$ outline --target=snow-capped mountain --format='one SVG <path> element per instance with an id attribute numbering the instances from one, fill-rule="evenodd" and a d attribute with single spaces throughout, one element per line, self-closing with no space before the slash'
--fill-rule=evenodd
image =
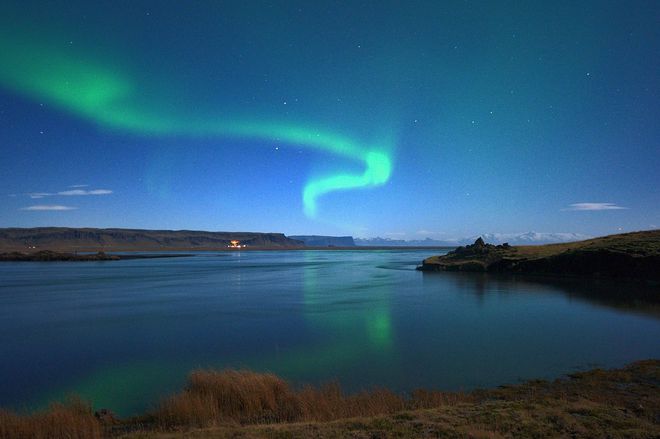
<path id="1" fill-rule="evenodd" d="M 503 234 L 497 233 L 485 233 L 480 235 L 476 235 L 466 240 L 461 241 L 471 243 L 480 236 L 488 243 L 497 244 L 501 244 L 507 242 L 512 245 L 538 244 L 555 243 L 579 241 L 592 238 L 592 236 L 576 233 L 552 233 L 532 232 Z"/>

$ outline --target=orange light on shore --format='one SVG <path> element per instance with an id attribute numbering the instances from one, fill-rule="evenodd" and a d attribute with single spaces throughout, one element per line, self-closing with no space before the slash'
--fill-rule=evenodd
<path id="1" fill-rule="evenodd" d="M 236 240 L 231 240 L 230 243 L 229 248 L 241 248 L 240 241 Z"/>

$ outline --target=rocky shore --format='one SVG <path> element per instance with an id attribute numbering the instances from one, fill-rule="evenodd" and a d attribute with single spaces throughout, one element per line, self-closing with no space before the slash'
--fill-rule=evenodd
<path id="1" fill-rule="evenodd" d="M 533 246 L 515 246 L 486 244 L 480 237 L 474 244 L 461 247 L 445 255 L 426 258 L 418 269 L 424 271 L 457 271 L 503 273 L 573 275 L 623 278 L 656 282 L 660 281 L 660 230 L 655 230 L 607 236 L 573 243 Z"/>

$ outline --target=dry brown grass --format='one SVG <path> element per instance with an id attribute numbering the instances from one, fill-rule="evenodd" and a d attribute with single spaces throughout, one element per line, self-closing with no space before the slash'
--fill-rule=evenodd
<path id="1" fill-rule="evenodd" d="M 252 372 L 227 370 L 229 371 L 195 371 L 190 375 L 186 389 L 181 393 L 172 396 L 162 402 L 154 415 L 160 425 L 166 426 L 179 425 L 192 425 L 203 426 L 221 422 L 233 421 L 243 423 L 283 422 L 292 420 L 300 410 L 287 382 L 272 374 L 260 374 Z"/>
<path id="2" fill-rule="evenodd" d="M 47 411 L 36 413 L 31 415 L 23 416 L 4 410 L 0 410 L 0 439 L 57 439 L 61 438 L 74 439 L 94 439 L 102 437 L 102 427 L 92 413 L 91 406 L 78 398 L 70 398 L 66 403 L 55 403 L 50 406 Z"/>
<path id="3" fill-rule="evenodd" d="M 422 409 L 433 408 L 443 406 L 452 406 L 463 403 L 474 403 L 479 399 L 477 391 L 469 394 L 461 392 L 445 392 L 422 389 L 417 389 L 412 392 L 411 397 L 407 404 L 409 409 Z"/>
<path id="4" fill-rule="evenodd" d="M 345 395 L 337 383 L 330 383 L 318 388 L 306 386 L 299 390 L 294 390 L 282 379 L 272 374 L 261 374 L 248 371 L 226 370 L 228 371 L 196 371 L 191 374 L 184 391 L 163 401 L 153 415 L 158 425 L 166 428 L 183 425 L 191 425 L 202 427 L 230 422 L 244 424 L 334 420 L 354 416 L 370 416 L 393 413 L 402 410 L 413 402 L 386 389 L 376 389 L 352 395 Z M 428 406 L 428 399 L 424 401 L 414 402 L 414 406 Z M 434 401 L 441 401 L 443 397 L 437 396 Z"/>
<path id="5" fill-rule="evenodd" d="M 337 383 L 295 389 L 276 375 L 241 371 L 196 371 L 191 374 L 185 390 L 164 400 L 152 414 L 126 420 L 96 420 L 88 404 L 75 399 L 63 404 L 54 404 L 45 412 L 22 416 L 0 410 L 0 439 L 47 438 L 91 438 L 108 437 L 153 438 L 197 437 L 202 438 L 327 438 L 488 437 L 660 437 L 660 360 L 646 360 L 615 371 L 595 370 L 573 374 L 569 377 L 553 381 L 534 380 L 521 384 L 466 393 L 417 390 L 406 397 L 381 388 L 346 396 Z"/>

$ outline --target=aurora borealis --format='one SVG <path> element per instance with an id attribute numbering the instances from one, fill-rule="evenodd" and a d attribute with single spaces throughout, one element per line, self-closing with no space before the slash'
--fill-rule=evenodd
<path id="1" fill-rule="evenodd" d="M 4 55 L 0 60 L 0 79 L 10 88 L 33 98 L 44 101 L 110 128 L 152 136 L 207 136 L 252 138 L 283 142 L 292 145 L 316 148 L 363 162 L 366 170 L 361 174 L 338 174 L 311 180 L 306 185 L 303 191 L 304 211 L 310 217 L 316 216 L 317 197 L 329 192 L 384 184 L 389 178 L 391 171 L 390 159 L 385 150 L 368 150 L 343 137 L 308 128 L 263 122 L 227 121 L 222 116 L 214 117 L 204 115 L 191 119 L 162 116 L 157 109 L 142 109 L 135 105 L 136 86 L 122 75 L 114 73 L 111 68 L 104 68 L 85 61 L 84 55 L 58 53 L 56 48 L 32 46 L 25 41 L 12 41 L 8 36 L 0 47 Z"/>
<path id="2" fill-rule="evenodd" d="M 49 225 L 280 231 L 284 232 L 443 239 L 485 232 L 573 232 L 593 235 L 656 227 L 660 223 L 658 127 L 660 37 L 653 20 L 660 11 L 654 2 L 551 2 L 532 5 L 518 2 L 310 3 L 128 2 L 9 2 L 0 6 L 0 183 L 5 201 L 0 207 L 1 226 Z M 103 196 L 57 197 L 73 186 L 106 190 Z M 52 194 L 35 200 L 30 194 Z"/>

